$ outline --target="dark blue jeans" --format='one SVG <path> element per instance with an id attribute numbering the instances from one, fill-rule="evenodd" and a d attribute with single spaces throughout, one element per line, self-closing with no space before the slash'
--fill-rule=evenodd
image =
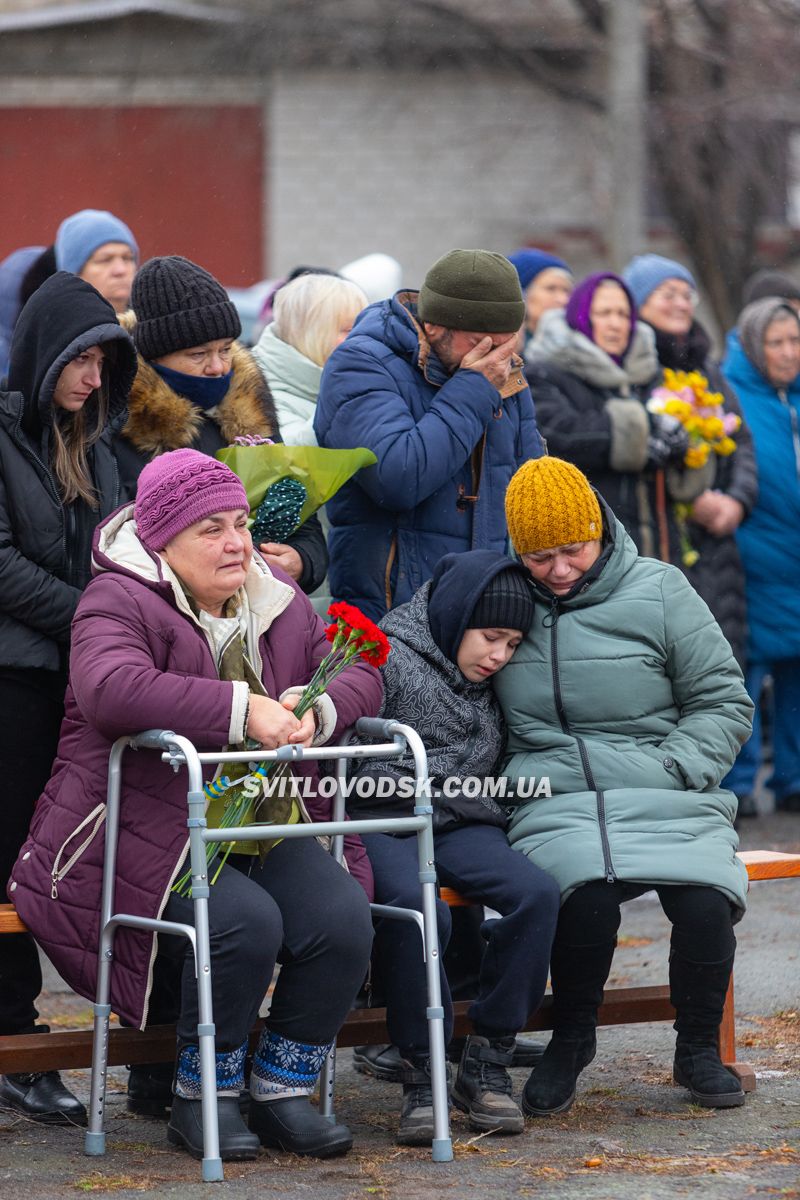
<path id="1" fill-rule="evenodd" d="M 477 1033 L 494 1038 L 517 1033 L 540 1004 L 546 986 L 552 941 L 557 923 L 560 897 L 555 881 L 509 845 L 504 832 L 494 826 L 471 825 L 435 836 L 436 868 L 439 882 L 500 913 L 500 918 L 486 921 L 482 929 L 488 943 L 482 961 L 478 996 L 468 1013 Z M 405 1056 L 428 1052 L 426 980 L 418 928 L 407 922 L 384 918 L 376 922 L 375 954 L 387 994 L 387 1020 L 389 1035 Z M 375 876 L 376 902 L 421 909 L 421 888 L 418 879 L 416 838 L 376 834 L 363 837 Z M 441 974 L 446 1040 L 452 1036 L 453 1011 L 448 984 L 443 969 Z M 450 933 L 450 913 L 441 900 L 437 906 L 440 942 L 444 948 Z"/>
<path id="2" fill-rule="evenodd" d="M 740 797 L 751 794 L 755 788 L 757 775 L 761 765 L 761 717 L 759 700 L 766 674 L 771 674 L 773 679 L 773 773 L 766 786 L 773 790 L 778 808 L 785 796 L 800 794 L 800 659 L 788 659 L 767 663 L 752 662 L 747 666 L 745 681 L 748 692 L 755 705 L 752 736 L 741 749 L 737 759 L 723 783 Z"/>

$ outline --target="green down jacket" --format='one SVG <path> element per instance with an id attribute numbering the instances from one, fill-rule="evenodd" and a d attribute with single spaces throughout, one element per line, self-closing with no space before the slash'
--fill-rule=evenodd
<path id="1" fill-rule="evenodd" d="M 513 780 L 549 777 L 551 794 L 521 803 L 508 830 L 511 843 L 558 880 L 564 898 L 582 883 L 603 878 L 658 884 L 696 884 L 717 887 L 743 914 L 748 875 L 736 856 L 735 796 L 719 786 L 751 729 L 752 706 L 730 648 L 709 610 L 677 568 L 641 556 L 619 522 L 607 511 L 610 541 L 577 594 L 557 598 L 538 584 L 534 623 L 511 661 L 494 681 L 509 730 L 505 774 Z"/>

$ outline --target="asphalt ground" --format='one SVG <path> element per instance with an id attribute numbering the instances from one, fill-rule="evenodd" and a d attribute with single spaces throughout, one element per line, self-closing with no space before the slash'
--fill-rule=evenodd
<path id="1" fill-rule="evenodd" d="M 401 1089 L 354 1073 L 349 1050 L 338 1055 L 337 1115 L 355 1131 L 355 1147 L 347 1157 L 322 1163 L 264 1150 L 253 1164 L 226 1164 L 224 1184 L 200 1184 L 199 1164 L 166 1144 L 163 1122 L 129 1115 L 125 1106 L 125 1070 L 111 1071 L 107 1116 L 108 1150 L 103 1158 L 84 1157 L 82 1129 L 40 1126 L 9 1113 L 0 1113 L 0 1196 L 29 1200 L 90 1194 L 123 1197 L 323 1197 L 327 1200 L 458 1200 L 531 1196 L 556 1200 L 663 1200 L 692 1196 L 708 1200 L 760 1197 L 800 1200 L 800 879 L 753 884 L 748 914 L 737 930 L 736 999 L 739 1058 L 754 1065 L 759 1084 L 743 1108 L 724 1111 L 704 1110 L 687 1103 L 687 1093 L 671 1083 L 672 1030 L 665 1023 L 601 1029 L 597 1057 L 581 1076 L 577 1104 L 564 1116 L 529 1121 L 523 1135 L 505 1138 L 473 1135 L 461 1114 L 453 1113 L 454 1162 L 434 1165 L 425 1150 L 400 1148 L 393 1142 Z M 653 894 L 628 904 L 609 985 L 660 983 L 666 980 L 668 925 Z M 742 848 L 800 850 L 800 815 L 777 814 L 742 823 Z M 41 1004 L 42 1018 L 62 1028 L 91 1023 L 89 1003 L 62 990 L 51 974 Z M 64 1079 L 82 1098 L 88 1099 L 88 1072 L 67 1072 Z M 515 1092 L 520 1094 L 527 1072 L 514 1071 Z"/>

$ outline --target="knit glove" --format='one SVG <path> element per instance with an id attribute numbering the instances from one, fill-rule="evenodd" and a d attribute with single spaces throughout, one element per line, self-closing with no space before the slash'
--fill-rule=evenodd
<path id="1" fill-rule="evenodd" d="M 662 468 L 671 462 L 682 462 L 689 444 L 688 434 L 677 418 L 665 413 L 649 413 L 650 429 L 647 445 L 647 458 L 646 467 L 650 469 Z"/>

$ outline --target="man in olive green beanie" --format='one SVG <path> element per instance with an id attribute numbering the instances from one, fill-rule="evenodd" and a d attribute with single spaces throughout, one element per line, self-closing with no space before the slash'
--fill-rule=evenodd
<path id="1" fill-rule="evenodd" d="M 482 548 L 505 551 L 507 538 L 503 502 L 506 486 L 519 465 L 542 452 L 529 391 L 514 346 L 526 313 L 516 270 L 503 255 L 480 249 L 452 249 L 429 269 L 420 291 L 403 291 L 362 311 L 347 339 L 333 352 L 323 372 L 314 425 L 319 445 L 334 448 L 369 447 L 378 460 L 343 487 L 326 507 L 330 522 L 330 583 L 334 596 L 359 605 L 371 617 L 378 620 L 387 610 L 410 599 L 446 553 Z"/>
<path id="2" fill-rule="evenodd" d="M 488 334 L 517 332 L 524 318 L 524 305 L 518 278 L 508 259 L 499 254 L 480 250 L 453 250 L 438 260 L 428 272 L 419 294 L 417 305 L 418 315 L 423 322 L 438 324 L 453 330 L 472 330 Z"/>

